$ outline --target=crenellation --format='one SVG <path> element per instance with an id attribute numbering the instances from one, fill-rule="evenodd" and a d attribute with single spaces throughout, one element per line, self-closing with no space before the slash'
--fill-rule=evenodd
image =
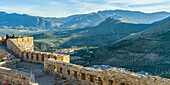
<path id="1" fill-rule="evenodd" d="M 49 60 L 45 60 L 45 70 L 47 73 L 51 73 L 56 75 L 57 74 L 61 74 L 59 75 L 65 77 L 76 84 L 91 85 L 103 85 L 123 85 L 147 85 L 145 84 L 152 85 L 166 85 L 166 82 L 160 81 L 158 77 L 151 76 L 147 76 L 138 74 L 131 72 L 118 69 L 112 68 L 113 69 L 103 70 L 94 69 L 87 67 L 85 67 L 68 63 L 64 63 L 59 61 L 57 61 L 53 59 L 47 59 Z M 53 67 L 57 67 L 57 71 L 56 72 L 54 68 L 50 68 Z M 162 79 L 169 82 L 170 81 L 162 78 L 160 79 Z M 62 73 L 60 70 L 62 67 Z M 68 69 L 69 71 L 70 74 L 68 74 Z M 52 65 L 51 67 L 48 65 Z M 50 69 L 52 70 L 49 70 Z"/>
<path id="2" fill-rule="evenodd" d="M 1 36 L 0 39 L 1 40 L 5 40 L 7 38 L 5 36 Z"/>

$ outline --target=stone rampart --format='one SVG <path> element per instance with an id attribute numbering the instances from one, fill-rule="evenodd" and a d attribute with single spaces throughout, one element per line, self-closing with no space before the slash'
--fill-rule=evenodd
<path id="1" fill-rule="evenodd" d="M 12 50 L 17 56 L 25 60 L 25 61 L 29 61 L 39 63 L 43 63 L 45 58 L 53 58 L 58 61 L 61 61 L 69 63 L 70 61 L 70 57 L 69 55 L 57 54 L 52 53 L 54 54 L 52 54 L 47 52 L 43 52 L 33 51 L 34 46 L 33 43 L 33 37 L 22 37 L 18 38 L 12 38 L 7 40 L 7 45 L 8 49 Z"/>
<path id="2" fill-rule="evenodd" d="M 34 50 L 33 37 L 21 37 L 17 38 L 11 38 L 7 39 L 7 47 L 11 49 L 12 50 L 16 50 L 14 47 L 13 49 L 14 44 L 16 48 L 17 46 L 17 51 L 19 48 L 19 50 L 24 51 L 33 51 Z"/>
<path id="3" fill-rule="evenodd" d="M 54 54 L 53 52 L 53 54 L 46 52 L 31 51 L 24 51 L 20 54 L 23 55 L 20 57 L 26 61 L 34 62 L 39 63 L 44 63 L 44 60 L 50 58 L 52 58 L 58 61 L 62 61 L 68 63 L 70 62 L 70 56 L 68 55 L 58 54 Z"/>
<path id="4" fill-rule="evenodd" d="M 5 36 L 1 36 L 0 39 L 1 40 L 5 40 L 7 38 Z"/>
<path id="5" fill-rule="evenodd" d="M 45 60 L 45 64 L 44 62 L 45 68 L 45 72 L 54 75 L 59 75 L 66 78 L 75 85 L 170 85 L 170 80 L 168 79 L 163 78 L 155 76 L 147 76 L 138 74 L 131 72 L 118 69 L 113 68 L 106 70 L 100 70 L 82 66 L 69 63 L 60 62 L 53 59 L 52 59 Z"/>
<path id="6" fill-rule="evenodd" d="M 7 83 L 13 85 L 30 85 L 30 80 L 29 82 L 30 78 L 29 80 L 30 76 L 29 74 L 24 72 L 18 71 L 3 67 L 0 67 L 0 84 L 4 84 Z"/>

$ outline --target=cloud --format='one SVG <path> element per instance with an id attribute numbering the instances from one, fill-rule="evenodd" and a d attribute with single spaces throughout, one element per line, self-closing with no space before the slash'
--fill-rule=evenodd
<path id="1" fill-rule="evenodd" d="M 170 1 L 168 0 L 104 0 L 108 3 L 111 4 L 118 3 L 122 3 L 130 5 L 136 5 L 145 4 L 149 4 L 160 3 Z"/>

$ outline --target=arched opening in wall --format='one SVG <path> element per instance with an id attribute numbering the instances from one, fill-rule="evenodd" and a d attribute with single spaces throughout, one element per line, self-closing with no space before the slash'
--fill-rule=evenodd
<path id="1" fill-rule="evenodd" d="M 64 72 L 63 71 L 62 67 L 60 67 L 60 73 Z"/>
<path id="2" fill-rule="evenodd" d="M 57 72 L 57 66 L 54 65 L 54 72 Z"/>
<path id="3" fill-rule="evenodd" d="M 23 85 L 20 83 L 18 84 L 16 85 Z"/>
<path id="4" fill-rule="evenodd" d="M 92 75 L 90 75 L 90 82 L 94 82 L 94 79 Z"/>
<path id="5" fill-rule="evenodd" d="M 54 59 L 57 60 L 57 58 L 58 57 L 54 56 Z"/>
<path id="6" fill-rule="evenodd" d="M 121 83 L 119 84 L 121 85 L 127 85 L 123 82 Z"/>
<path id="7" fill-rule="evenodd" d="M 29 59 L 28 52 L 26 54 L 26 59 Z"/>
<path id="8" fill-rule="evenodd" d="M 39 59 L 38 54 L 36 54 L 36 59 L 38 62 Z"/>
<path id="9" fill-rule="evenodd" d="M 70 75 L 70 70 L 67 70 L 67 74 Z"/>
<path id="10" fill-rule="evenodd" d="M 74 77 L 77 78 L 77 71 L 74 71 Z"/>
<path id="11" fill-rule="evenodd" d="M 31 53 L 31 60 L 33 60 L 33 53 Z"/>
<path id="12" fill-rule="evenodd" d="M 4 44 L 6 43 L 2 42 L 3 45 L 6 45 Z"/>
<path id="13" fill-rule="evenodd" d="M 109 80 L 109 85 L 114 85 L 113 80 Z"/>
<path id="14" fill-rule="evenodd" d="M 51 55 L 47 55 L 47 56 L 49 59 Z"/>
<path id="15" fill-rule="evenodd" d="M 44 56 L 42 56 L 42 60 L 44 63 Z"/>
<path id="16" fill-rule="evenodd" d="M 84 80 L 85 80 L 85 73 L 81 73 L 81 79 Z"/>
<path id="17" fill-rule="evenodd" d="M 13 85 L 10 83 L 5 83 L 2 85 Z"/>
<path id="18" fill-rule="evenodd" d="M 98 77 L 98 85 L 103 85 L 103 79 L 100 77 Z"/>
<path id="19" fill-rule="evenodd" d="M 22 52 L 21 57 L 22 58 L 24 58 L 24 52 Z"/>

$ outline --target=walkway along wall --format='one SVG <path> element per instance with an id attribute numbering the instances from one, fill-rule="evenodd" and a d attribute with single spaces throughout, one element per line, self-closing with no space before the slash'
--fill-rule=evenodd
<path id="1" fill-rule="evenodd" d="M 31 51 L 24 51 L 22 52 L 21 53 L 21 58 L 25 60 L 26 61 L 34 62 L 39 63 L 44 63 L 44 60 L 50 58 L 52 58 L 58 61 L 60 61 L 68 63 L 70 62 L 70 56 L 69 55 L 57 54 L 53 54 L 46 52 Z"/>
<path id="2" fill-rule="evenodd" d="M 147 76 L 138 74 L 131 72 L 118 69 L 113 68 L 106 70 L 100 70 L 82 66 L 69 63 L 60 62 L 53 59 L 46 59 L 44 63 L 45 68 L 45 72 L 49 74 L 55 75 L 59 75 L 66 78 L 71 81 L 74 85 L 170 85 L 170 80 L 168 79 L 163 78 L 155 76 Z"/>
<path id="3" fill-rule="evenodd" d="M 54 54 L 53 52 L 53 54 L 46 52 L 42 52 L 34 51 L 33 37 L 21 37 L 17 38 L 12 38 L 7 40 L 7 45 L 8 49 L 10 49 L 15 54 L 19 57 L 25 60 L 25 61 L 29 61 L 37 63 L 44 63 L 44 59 L 47 58 L 53 58 L 58 61 L 61 61 L 69 63 L 70 61 L 70 57 L 69 55 L 59 54 Z"/>

